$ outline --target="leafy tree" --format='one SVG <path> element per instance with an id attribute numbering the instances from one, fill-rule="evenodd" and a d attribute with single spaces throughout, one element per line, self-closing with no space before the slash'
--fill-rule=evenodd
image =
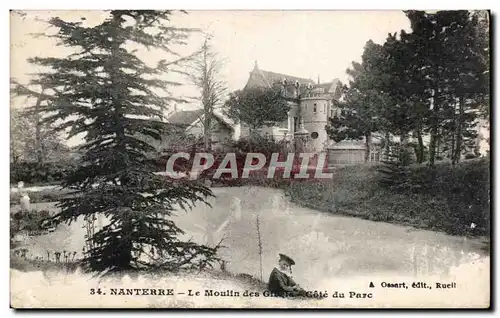
<path id="1" fill-rule="evenodd" d="M 382 76 L 381 68 L 384 57 L 382 47 L 369 40 L 365 46 L 365 50 L 362 57 L 362 63 L 352 62 L 352 68 L 346 71 L 351 78 L 349 86 L 344 87 L 344 92 L 342 100 L 336 102 L 336 106 L 341 110 L 341 115 L 331 118 L 329 124 L 326 128 L 327 132 L 331 138 L 337 142 L 348 139 L 355 140 L 365 140 L 366 147 L 365 156 L 365 162 L 369 161 L 370 155 L 371 141 L 372 133 L 380 130 L 382 123 L 381 117 L 379 115 L 388 98 L 386 94 L 380 92 L 377 82 L 381 80 Z"/>
<path id="2" fill-rule="evenodd" d="M 251 135 L 256 134 L 258 129 L 264 126 L 271 126 L 284 121 L 288 118 L 288 113 L 290 110 L 290 105 L 282 97 L 280 92 L 274 89 L 256 88 L 250 88 L 243 90 L 239 90 L 230 94 L 228 99 L 225 104 L 225 112 L 228 117 L 238 122 L 248 125 Z"/>
<path id="3" fill-rule="evenodd" d="M 431 138 L 429 146 L 429 165 L 433 166 L 439 146 L 447 143 L 447 139 L 451 141 L 452 158 L 454 163 L 458 160 L 463 149 L 462 138 L 466 135 L 470 135 L 470 128 L 474 126 L 475 119 L 480 112 L 478 108 L 485 103 L 489 96 L 488 43 L 485 29 L 477 13 L 466 11 L 440 11 L 434 14 L 430 14 L 422 11 L 406 11 L 412 26 L 412 32 L 411 36 L 415 45 L 413 65 L 417 65 L 420 72 L 420 77 L 426 79 L 419 85 L 422 89 L 419 95 L 420 104 L 428 104 L 428 129 Z"/>
<path id="4" fill-rule="evenodd" d="M 488 32 L 480 23 L 480 17 L 477 12 L 457 11 L 451 18 L 456 23 L 451 23 L 450 29 L 455 31 L 448 36 L 446 49 L 450 50 L 446 60 L 450 63 L 447 69 L 450 74 L 452 86 L 449 92 L 450 98 L 457 103 L 452 103 L 456 111 L 452 142 L 453 150 L 451 157 L 453 164 L 458 162 L 464 149 L 471 145 L 477 136 L 475 129 L 478 118 L 484 105 L 489 105 L 489 68 L 488 57 L 489 45 L 487 36 Z"/>
<path id="5" fill-rule="evenodd" d="M 154 164 L 148 160 L 147 153 L 155 151 L 154 147 L 137 136 L 148 136 L 159 141 L 165 125 L 152 119 L 162 119 L 164 110 L 176 99 L 168 93 L 168 88 L 179 83 L 158 79 L 174 71 L 187 57 L 159 61 L 156 67 L 149 67 L 134 54 L 129 45 L 166 50 L 170 56 L 179 56 L 171 47 L 184 43 L 188 36 L 188 30 L 175 28 L 169 21 L 172 12 L 148 10 L 143 11 L 127 10 L 112 10 L 106 19 L 97 25 L 88 27 L 81 22 L 68 22 L 56 17 L 49 20 L 49 24 L 59 31 L 53 36 L 63 45 L 73 48 L 75 52 L 65 57 L 31 58 L 30 62 L 49 69 L 32 80 L 32 85 L 42 85 L 51 91 L 51 101 L 48 106 L 39 109 L 46 113 L 44 121 L 55 125 L 56 130 L 69 129 L 69 137 L 84 134 L 84 144 L 79 148 L 82 152 L 82 163 L 64 182 L 63 187 L 79 191 L 82 195 L 62 199 L 59 204 L 61 211 L 53 219 L 58 222 L 73 222 L 80 216 L 92 219 L 98 215 L 105 215 L 111 222 L 87 238 L 88 246 L 85 252 L 84 263 L 92 270 L 115 270 L 138 269 L 153 266 L 174 270 L 184 266 L 208 266 L 216 257 L 217 248 L 181 241 L 179 237 L 183 232 L 169 217 L 176 207 L 187 208 L 211 195 L 211 191 L 197 182 L 176 182 L 154 174 Z M 167 91 L 164 96 L 159 96 L 159 91 Z"/>
<path id="6" fill-rule="evenodd" d="M 11 109 L 10 114 L 11 129 L 10 148 L 11 162 L 14 164 L 21 162 L 35 162 L 42 164 L 47 161 L 59 161 L 66 158 L 69 153 L 69 148 L 64 144 L 64 140 L 59 134 L 55 134 L 50 126 L 41 124 L 39 118 L 36 114 L 28 112 L 22 109 Z"/>
<path id="7" fill-rule="evenodd" d="M 450 152 L 449 156 L 454 163 L 458 161 L 464 148 L 464 138 L 468 140 L 474 139 L 474 132 L 477 116 L 482 113 L 482 105 L 487 104 L 489 75 L 487 63 L 488 59 L 488 46 L 485 27 L 479 13 L 464 11 L 442 11 L 432 14 L 421 11 L 405 11 L 411 23 L 412 33 L 407 33 L 403 30 L 399 33 L 390 34 L 383 46 L 387 59 L 380 64 L 386 75 L 379 79 L 376 84 L 380 92 L 390 96 L 390 102 L 385 104 L 380 114 L 386 128 L 390 133 L 401 136 L 402 142 L 406 144 L 409 133 L 417 138 L 417 160 L 420 164 L 424 159 L 423 134 L 429 134 L 431 139 L 429 147 L 429 165 L 433 165 L 443 151 Z"/>

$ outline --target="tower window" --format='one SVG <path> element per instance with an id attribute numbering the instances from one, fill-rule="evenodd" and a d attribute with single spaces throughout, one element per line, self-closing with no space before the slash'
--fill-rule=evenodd
<path id="1" fill-rule="evenodd" d="M 313 112 L 316 113 L 317 111 L 317 105 L 318 104 L 314 103 L 313 108 Z"/>

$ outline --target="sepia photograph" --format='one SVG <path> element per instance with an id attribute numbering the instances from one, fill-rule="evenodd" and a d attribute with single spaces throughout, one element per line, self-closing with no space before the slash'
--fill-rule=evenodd
<path id="1" fill-rule="evenodd" d="M 10 215 L 9 246 L 10 306 L 14 309 L 310 309 L 417 309 L 450 308 L 487 309 L 491 307 L 491 103 L 491 12 L 486 10 L 112 10 L 10 10 L 10 178 Z"/>

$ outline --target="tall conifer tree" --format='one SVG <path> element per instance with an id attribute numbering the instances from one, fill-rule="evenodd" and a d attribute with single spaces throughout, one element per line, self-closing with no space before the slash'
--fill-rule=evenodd
<path id="1" fill-rule="evenodd" d="M 85 252 L 84 263 L 92 270 L 121 270 L 160 266 L 173 270 L 189 265 L 202 266 L 209 264 L 216 258 L 216 248 L 181 241 L 178 236 L 184 233 L 169 217 L 177 207 L 186 208 L 198 201 L 204 201 L 212 192 L 202 185 L 194 182 L 175 182 L 154 174 L 155 166 L 148 159 L 146 154 L 156 150 L 140 135 L 159 140 L 164 132 L 160 122 L 168 105 L 176 99 L 168 93 L 168 88 L 177 83 L 159 79 L 176 70 L 176 66 L 186 58 L 179 57 L 171 47 L 186 42 L 188 30 L 175 28 L 169 20 L 172 11 L 154 11 L 112 10 L 104 21 L 94 26 L 84 26 L 82 22 L 70 22 L 54 17 L 48 23 L 59 31 L 54 35 L 61 45 L 70 47 L 76 52 L 65 57 L 33 58 L 29 62 L 46 67 L 47 71 L 38 74 L 31 84 L 41 85 L 51 91 L 49 106 L 39 109 L 46 113 L 45 120 L 57 124 L 58 130 L 69 129 L 69 138 L 83 133 L 85 141 L 80 148 L 83 153 L 81 166 L 65 180 L 63 186 L 75 190 L 79 195 L 62 199 L 59 203 L 61 210 L 54 219 L 60 222 L 73 222 L 80 216 L 90 218 L 101 215 L 108 217 L 110 223 L 87 238 L 89 247 Z M 155 68 L 148 66 L 129 49 L 130 45 L 161 49 L 174 58 L 170 63 L 162 59 Z M 158 95 L 161 90 L 167 91 L 165 96 Z"/>

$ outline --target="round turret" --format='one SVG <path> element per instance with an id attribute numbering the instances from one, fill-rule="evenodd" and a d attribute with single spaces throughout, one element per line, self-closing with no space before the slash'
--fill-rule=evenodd
<path id="1" fill-rule="evenodd" d="M 300 102 L 300 111 L 303 121 L 305 129 L 310 132 L 311 143 L 315 151 L 319 152 L 323 150 L 328 138 L 325 128 L 328 122 L 331 96 L 318 89 L 303 95 Z"/>

